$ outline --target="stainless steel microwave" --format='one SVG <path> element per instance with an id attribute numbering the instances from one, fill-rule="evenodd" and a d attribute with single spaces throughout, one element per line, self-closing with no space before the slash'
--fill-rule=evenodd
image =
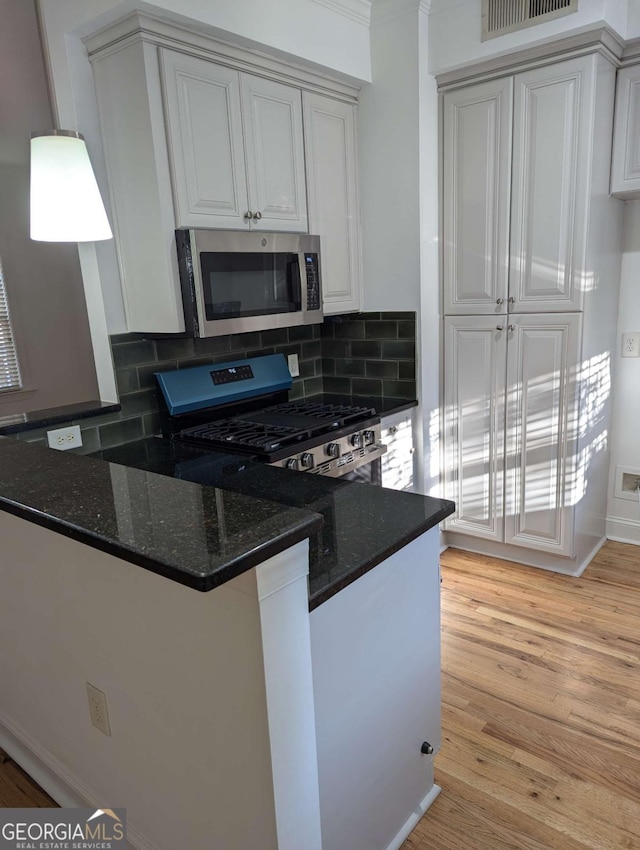
<path id="1" fill-rule="evenodd" d="M 176 230 L 176 240 L 187 331 L 198 337 L 205 337 L 323 322 L 319 236 L 286 233 L 201 230 Z"/>

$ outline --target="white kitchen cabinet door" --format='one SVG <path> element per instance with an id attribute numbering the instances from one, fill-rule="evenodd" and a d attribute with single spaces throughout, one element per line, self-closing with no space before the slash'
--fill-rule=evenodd
<path id="1" fill-rule="evenodd" d="M 435 797 L 432 756 L 420 753 L 423 742 L 429 743 L 437 754 L 441 740 L 439 533 L 437 527 L 415 539 L 310 613 L 311 641 L 323 850 L 380 850 L 400 846 L 411 818 Z M 336 492 L 336 498 L 352 498 L 347 489 Z"/>
<path id="2" fill-rule="evenodd" d="M 253 214 L 252 228 L 257 230 L 307 232 L 307 217 L 301 95 L 300 90 L 255 76 L 242 74 L 241 81 L 243 122 L 250 210 Z"/>
<path id="3" fill-rule="evenodd" d="M 581 317 L 575 314 L 510 316 L 513 330 L 509 332 L 505 451 L 506 455 L 505 542 L 569 557 L 573 557 L 573 469 L 577 467 L 578 387 L 580 331 Z"/>
<path id="4" fill-rule="evenodd" d="M 248 229 L 249 223 L 245 216 L 249 208 L 243 144 L 240 96 L 240 76 L 237 71 L 174 51 L 160 50 L 167 130 L 173 184 L 176 225 L 180 227 L 208 227 Z"/>
<path id="5" fill-rule="evenodd" d="M 360 233 L 356 167 L 355 106 L 325 96 L 304 92 L 303 105 L 309 221 L 309 231 L 320 236 L 321 245 L 323 308 L 326 315 L 360 310 L 362 286 Z"/>
<path id="6" fill-rule="evenodd" d="M 479 316 L 475 317 L 453 317 L 445 319 L 445 394 L 444 398 L 445 496 L 456 502 L 456 513 L 446 521 L 446 529 L 502 542 L 504 525 L 503 498 L 504 408 L 506 367 L 507 332 L 503 317 Z"/>
<path id="7" fill-rule="evenodd" d="M 507 310 L 512 104 L 512 77 L 468 87 L 444 95 L 444 180 L 443 203 L 444 252 L 444 314 L 503 313 Z"/>
<path id="8" fill-rule="evenodd" d="M 514 300 L 509 307 L 514 313 L 581 310 L 583 290 L 589 285 L 588 270 L 584 268 L 590 192 L 590 161 L 593 132 L 593 99 L 595 79 L 596 56 L 585 56 L 516 75 L 514 79 L 514 114 L 511 225 L 511 259 L 509 294 Z"/>
<path id="9" fill-rule="evenodd" d="M 617 75 L 611 182 L 611 194 L 622 197 L 640 197 L 640 65 L 619 69 Z"/>
<path id="10" fill-rule="evenodd" d="M 384 488 L 413 492 L 414 476 L 414 454 L 412 410 L 382 418 L 381 423 L 381 443 L 387 446 L 387 450 L 381 459 L 381 483 Z"/>

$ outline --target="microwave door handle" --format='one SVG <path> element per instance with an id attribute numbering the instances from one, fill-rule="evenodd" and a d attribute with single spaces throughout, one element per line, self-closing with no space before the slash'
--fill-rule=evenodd
<path id="1" fill-rule="evenodd" d="M 300 287 L 301 307 L 301 312 L 303 316 L 307 313 L 308 300 L 307 285 L 307 279 L 305 257 L 305 252 L 298 252 L 298 263 Z"/>

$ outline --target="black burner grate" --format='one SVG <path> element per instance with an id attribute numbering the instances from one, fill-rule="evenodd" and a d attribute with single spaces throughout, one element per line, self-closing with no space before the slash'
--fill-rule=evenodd
<path id="1" fill-rule="evenodd" d="M 330 433 L 335 430 L 358 424 L 376 416 L 375 409 L 344 404 L 329 404 L 305 400 L 301 400 L 273 406 L 241 416 L 226 418 L 183 430 L 179 435 L 184 438 L 224 446 L 238 450 L 257 451 L 269 453 Z"/>

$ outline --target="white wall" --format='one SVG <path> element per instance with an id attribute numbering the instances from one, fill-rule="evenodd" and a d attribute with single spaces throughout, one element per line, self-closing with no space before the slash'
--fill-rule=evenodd
<path id="1" fill-rule="evenodd" d="M 636 36 L 640 30 L 640 15 L 634 7 L 638 5 L 637 0 L 579 0 L 578 10 L 574 13 L 509 34 L 481 42 L 481 18 L 482 0 L 433 0 L 431 11 L 430 59 L 429 66 L 433 74 L 500 53 L 508 52 L 536 41 L 558 36 L 571 30 L 604 21 L 624 38 Z M 635 32 L 628 32 L 632 17 Z"/>
<path id="2" fill-rule="evenodd" d="M 439 318 L 438 205 L 438 149 L 437 94 L 435 80 L 427 70 L 429 19 L 423 4 L 416 1 L 400 4 L 379 0 L 372 7 L 371 36 L 372 86 L 363 88 L 359 101 L 359 155 L 364 278 L 364 311 L 411 310 L 418 313 L 418 349 L 416 361 L 420 406 L 414 419 L 416 431 L 416 489 L 427 494 L 438 490 L 437 412 L 439 405 Z M 434 420 L 436 439 L 432 440 Z"/>
<path id="3" fill-rule="evenodd" d="M 359 162 L 364 288 L 364 309 L 368 311 L 393 310 L 418 310 L 420 302 L 420 203 L 419 170 L 420 164 L 419 127 L 419 40 L 417 28 L 418 10 L 403 6 L 398 14 L 379 14 L 374 4 L 371 25 L 371 56 L 373 85 L 363 88 L 359 98 L 358 120 Z"/>
<path id="4" fill-rule="evenodd" d="M 611 465 L 607 525 L 608 537 L 640 543 L 640 504 L 637 498 L 627 499 L 614 496 L 617 465 L 630 470 L 640 470 L 640 358 L 621 358 L 621 334 L 626 331 L 640 331 L 640 201 L 630 201 L 625 204 L 624 238 L 618 324 L 618 343 L 614 353 L 615 377 L 613 393 L 614 412 L 611 439 Z"/>

